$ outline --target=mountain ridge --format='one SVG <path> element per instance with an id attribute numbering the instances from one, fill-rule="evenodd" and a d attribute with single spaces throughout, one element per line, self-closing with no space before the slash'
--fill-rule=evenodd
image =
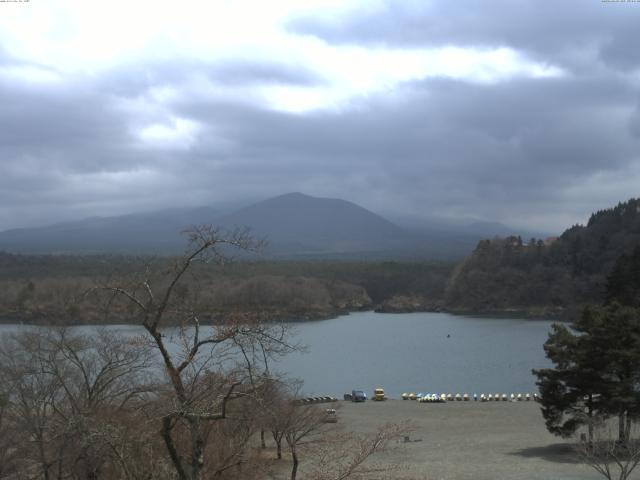
<path id="1" fill-rule="evenodd" d="M 6 230 L 0 233 L 0 250 L 16 253 L 86 254 L 91 253 L 148 254 L 175 255 L 184 251 L 187 239 L 179 233 L 192 225 L 213 224 L 228 229 L 249 227 L 254 236 L 268 239 L 268 246 L 264 253 L 266 258 L 299 259 L 399 259 L 403 260 L 422 259 L 456 260 L 470 252 L 483 235 L 457 229 L 432 231 L 407 228 L 350 201 L 335 198 L 315 197 L 298 192 L 292 192 L 263 200 L 231 211 L 225 211 L 208 206 L 188 208 L 173 208 L 115 216 L 89 217 L 81 220 L 62 222 L 43 226 Z"/>

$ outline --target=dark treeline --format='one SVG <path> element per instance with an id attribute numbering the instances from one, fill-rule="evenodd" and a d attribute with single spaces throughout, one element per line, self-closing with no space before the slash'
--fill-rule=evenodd
<path id="1" fill-rule="evenodd" d="M 185 287 L 197 285 L 201 303 L 206 306 L 211 317 L 222 318 L 230 313 L 255 312 L 276 320 L 318 319 L 364 309 L 405 309 L 407 302 L 412 301 L 411 309 L 424 309 L 442 303 L 446 281 L 454 264 L 429 262 L 289 261 L 238 261 L 221 264 L 197 264 L 185 281 Z M 109 315 L 105 314 L 105 305 L 86 295 L 88 291 L 114 279 L 125 278 L 150 267 L 155 271 L 169 268 L 176 259 L 165 257 L 104 256 L 35 256 L 0 253 L 0 316 L 7 321 L 21 321 L 52 324 L 97 323 L 115 323 L 131 321 L 125 308 L 119 310 L 110 305 Z"/>

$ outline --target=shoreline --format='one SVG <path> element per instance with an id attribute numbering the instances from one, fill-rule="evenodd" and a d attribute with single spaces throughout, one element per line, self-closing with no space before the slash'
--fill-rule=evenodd
<path id="1" fill-rule="evenodd" d="M 555 321 L 561 323 L 567 323 L 572 320 L 567 316 L 558 314 L 554 315 L 546 315 L 527 310 L 472 311 L 441 308 L 406 310 L 399 311 L 379 309 L 375 306 L 365 309 L 341 310 L 337 309 L 330 312 L 306 312 L 299 315 L 287 314 L 269 320 L 266 322 L 281 323 L 303 323 L 330 320 L 360 312 L 369 312 L 383 315 L 423 313 L 443 313 L 455 316 L 482 319 L 519 319 L 531 321 Z M 71 323 L 61 322 L 47 322 L 26 318 L 19 315 L 0 315 L 0 325 L 19 325 L 42 326 L 69 327 L 80 326 L 121 325 L 134 326 L 140 324 L 136 322 L 126 322 L 120 321 L 95 323 L 85 322 L 75 322 Z M 223 318 L 225 314 L 219 313 L 206 320 L 206 324 L 215 325 L 224 325 L 223 321 L 215 321 L 216 318 Z M 167 327 L 178 326 L 178 323 L 167 324 Z"/>

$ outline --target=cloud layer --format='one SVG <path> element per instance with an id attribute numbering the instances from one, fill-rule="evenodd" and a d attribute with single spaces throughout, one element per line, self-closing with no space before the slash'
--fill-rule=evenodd
<path id="1" fill-rule="evenodd" d="M 567 1 L 552 4 L 531 0 L 501 0 L 487 4 L 470 0 L 451 2 L 337 2 L 331 7 L 287 1 L 263 12 L 261 24 L 249 21 L 251 3 L 191 3 L 153 17 L 140 6 L 119 30 L 118 2 L 95 19 L 73 2 L 0 4 L 0 217 L 0 230 L 93 215 L 106 215 L 161 208 L 258 199 L 290 191 L 345 198 L 385 214 L 493 220 L 551 231 L 585 219 L 593 211 L 640 194 L 640 100 L 639 3 Z M 121 36 L 110 45 L 104 35 Z M 213 25 L 198 19 L 208 13 Z"/>

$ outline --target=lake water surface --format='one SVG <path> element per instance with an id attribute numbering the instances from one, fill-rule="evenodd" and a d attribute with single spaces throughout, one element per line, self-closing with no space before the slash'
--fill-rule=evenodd
<path id="1" fill-rule="evenodd" d="M 539 320 L 478 318 L 440 313 L 380 314 L 372 312 L 360 312 L 329 320 L 297 324 L 297 339 L 308 346 L 308 353 L 289 355 L 280 362 L 279 369 L 305 381 L 305 392 L 321 395 L 340 395 L 355 388 L 363 389 L 370 395 L 375 386 L 382 386 L 391 396 L 399 396 L 402 392 L 449 393 L 524 393 L 537 391 L 531 369 L 551 365 L 544 355 L 543 346 L 553 322 Z"/>
<path id="2" fill-rule="evenodd" d="M 549 366 L 542 347 L 553 322 L 540 320 L 480 318 L 439 313 L 381 314 L 370 312 L 359 312 L 329 320 L 295 323 L 295 340 L 307 346 L 307 352 L 291 354 L 278 362 L 274 369 L 304 380 L 304 392 L 308 394 L 339 396 L 355 388 L 365 390 L 369 395 L 376 386 L 384 387 L 389 395 L 397 397 L 403 392 L 448 393 L 533 393 L 536 389 L 531 369 Z M 139 333 L 143 329 L 135 326 L 113 326 L 126 332 Z M 13 325 L 0 325 L 0 333 L 13 331 L 20 327 Z"/>

